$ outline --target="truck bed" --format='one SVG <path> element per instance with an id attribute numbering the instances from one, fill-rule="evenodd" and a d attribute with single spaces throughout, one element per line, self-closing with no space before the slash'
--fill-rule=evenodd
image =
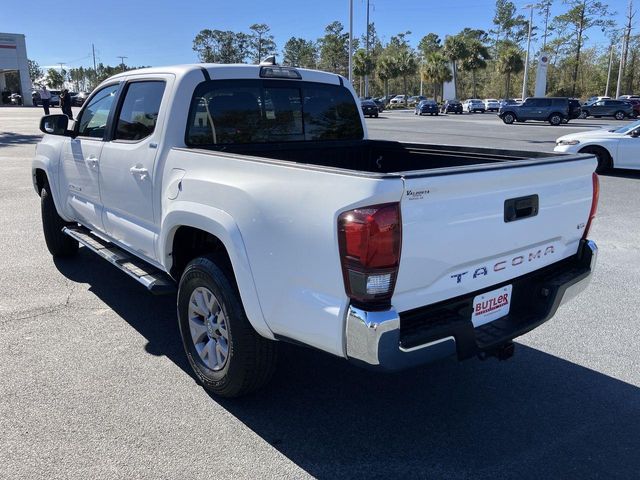
<path id="1" fill-rule="evenodd" d="M 206 147 L 210 150 L 280 160 L 312 165 L 338 168 L 371 173 L 396 173 L 455 167 L 466 167 L 487 164 L 532 159 L 545 159 L 559 156 L 554 153 L 505 150 L 496 149 L 424 144 L 376 140 L 340 142 L 297 142 L 239 145 L 226 145 L 218 147 Z"/>

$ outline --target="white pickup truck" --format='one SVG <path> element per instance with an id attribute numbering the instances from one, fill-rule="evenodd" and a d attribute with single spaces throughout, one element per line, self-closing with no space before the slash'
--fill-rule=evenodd
<path id="1" fill-rule="evenodd" d="M 71 126 L 64 115 L 43 116 L 40 128 L 46 134 L 38 145 L 32 168 L 34 186 L 41 198 L 43 230 L 48 249 L 55 256 L 72 256 L 83 244 L 155 293 L 177 292 L 178 322 L 188 360 L 204 387 L 221 396 L 238 396 L 262 386 L 273 372 L 278 341 L 296 342 L 366 365 L 394 371 L 450 356 L 510 357 L 514 339 L 551 318 L 560 304 L 584 289 L 594 268 L 598 248 L 587 236 L 597 208 L 598 182 L 594 155 L 539 153 L 369 140 L 354 90 L 344 78 L 330 73 L 270 65 L 192 65 L 129 71 L 106 80 L 92 94 Z"/>

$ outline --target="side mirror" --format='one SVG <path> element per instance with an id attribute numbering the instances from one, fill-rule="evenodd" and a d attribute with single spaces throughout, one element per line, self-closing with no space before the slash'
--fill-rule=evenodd
<path id="1" fill-rule="evenodd" d="M 629 134 L 632 138 L 636 138 L 640 137 L 640 128 L 638 128 L 636 129 L 631 131 Z"/>
<path id="2" fill-rule="evenodd" d="M 60 135 L 62 136 L 67 135 L 67 131 L 69 119 L 66 115 L 58 114 L 48 115 L 42 117 L 40 123 L 40 129 L 44 134 Z"/>

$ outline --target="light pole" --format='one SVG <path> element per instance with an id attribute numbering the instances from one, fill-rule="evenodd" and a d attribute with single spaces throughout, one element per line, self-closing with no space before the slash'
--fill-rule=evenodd
<path id="1" fill-rule="evenodd" d="M 350 83 L 352 83 L 352 60 L 353 50 L 352 46 L 353 42 L 353 0 L 349 0 L 349 36 L 348 47 L 349 51 L 348 58 L 348 78 Z"/>
<path id="2" fill-rule="evenodd" d="M 610 49 L 610 57 L 609 61 L 607 77 L 607 81 L 604 96 L 608 96 L 610 85 L 610 81 L 611 73 L 613 58 L 614 49 L 614 45 L 612 42 Z"/>
<path id="3" fill-rule="evenodd" d="M 423 81 L 422 70 L 424 62 L 424 55 L 421 55 L 420 68 L 420 73 L 419 71 L 420 79 L 420 96 L 423 96 Z"/>
<path id="4" fill-rule="evenodd" d="M 525 60 L 524 75 L 522 93 L 522 99 L 524 100 L 527 95 L 527 88 L 528 76 L 529 64 L 530 44 L 531 42 L 532 24 L 534 4 L 528 4 L 524 8 L 530 8 L 530 15 L 528 32 L 527 49 Z"/>
<path id="5" fill-rule="evenodd" d="M 367 0 L 366 13 L 366 50 L 367 62 L 369 59 L 369 0 Z M 369 94 L 369 77 L 368 72 L 365 76 L 365 98 L 368 98 Z"/>

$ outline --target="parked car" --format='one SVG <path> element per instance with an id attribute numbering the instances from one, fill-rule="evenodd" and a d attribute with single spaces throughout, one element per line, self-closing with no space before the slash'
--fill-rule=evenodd
<path id="1" fill-rule="evenodd" d="M 640 95 L 622 95 L 618 97 L 618 100 L 628 100 L 635 99 L 640 100 Z"/>
<path id="2" fill-rule="evenodd" d="M 556 141 L 555 151 L 566 153 L 586 153 L 595 155 L 598 161 L 597 171 L 602 172 L 612 168 L 620 168 L 640 170 L 640 120 L 616 129 L 602 129 L 570 134 L 560 137 Z"/>
<path id="3" fill-rule="evenodd" d="M 500 102 L 496 99 L 484 99 L 484 103 L 486 111 L 495 112 L 493 111 L 498 112 L 500 107 Z"/>
<path id="4" fill-rule="evenodd" d="M 603 100 L 607 99 L 611 99 L 611 97 L 607 96 L 590 96 L 584 103 L 584 104 L 588 104 Z"/>
<path id="5" fill-rule="evenodd" d="M 427 98 L 423 96 L 412 96 L 411 98 L 410 96 L 407 102 L 408 106 L 414 106 L 421 102 L 422 100 L 426 100 Z"/>
<path id="6" fill-rule="evenodd" d="M 373 100 L 361 100 L 361 108 L 364 116 L 373 117 L 378 117 L 379 113 L 378 107 Z"/>
<path id="7" fill-rule="evenodd" d="M 500 107 L 502 107 L 508 105 L 514 105 L 520 103 L 514 99 L 499 99 Z"/>
<path id="8" fill-rule="evenodd" d="M 432 116 L 435 115 L 437 116 L 439 111 L 438 104 L 433 100 L 421 100 L 415 107 L 414 111 L 415 115 L 421 115 L 428 114 Z"/>
<path id="9" fill-rule="evenodd" d="M 395 97 L 391 99 L 390 104 L 394 105 L 397 104 L 404 104 L 405 102 L 405 95 L 401 94 L 400 95 L 396 95 Z"/>
<path id="10" fill-rule="evenodd" d="M 632 98 L 625 100 L 625 101 L 631 104 L 633 109 L 633 114 L 631 115 L 635 118 L 637 118 L 640 114 L 640 97 L 639 99 L 633 98 Z"/>
<path id="11" fill-rule="evenodd" d="M 441 108 L 441 113 L 448 113 L 463 114 L 463 107 L 461 102 L 457 100 L 446 100 Z"/>
<path id="12" fill-rule="evenodd" d="M 634 109 L 631 103 L 621 100 L 604 99 L 589 103 L 582 106 L 582 110 L 580 118 L 585 118 L 592 116 L 596 118 L 605 117 L 613 117 L 618 120 L 622 120 L 625 118 L 630 118 L 634 116 Z"/>
<path id="13" fill-rule="evenodd" d="M 582 107 L 579 99 L 569 99 L 569 114 L 568 118 L 563 118 L 563 123 L 567 123 L 571 120 L 576 119 L 581 117 L 582 111 Z"/>
<path id="14" fill-rule="evenodd" d="M 482 100 L 478 99 L 467 99 L 463 104 L 463 110 L 469 113 L 479 112 L 484 113 L 486 109 L 485 104 Z"/>
<path id="15" fill-rule="evenodd" d="M 499 116 L 505 124 L 511 124 L 515 121 L 520 122 L 524 122 L 528 120 L 547 121 L 552 125 L 556 126 L 568 122 L 571 117 L 570 114 L 569 99 L 566 97 L 530 97 L 520 104 L 506 105 L 500 108 L 499 112 Z"/>
<path id="16" fill-rule="evenodd" d="M 39 123 L 44 139 L 37 145 L 32 166 L 33 185 L 39 195 L 45 244 L 54 257 L 73 257 L 80 247 L 101 257 L 123 272 L 122 283 L 137 281 L 154 294 L 176 293 L 178 329 L 194 378 L 215 394 L 235 398 L 267 383 L 277 364 L 278 340 L 306 345 L 378 370 L 400 370 L 452 356 L 462 360 L 476 356 L 510 358 L 515 348 L 512 340 L 552 318 L 559 306 L 585 289 L 596 264 L 597 247 L 588 237 L 597 206 L 598 184 L 595 156 L 410 143 L 367 139 L 355 90 L 348 81 L 337 82 L 335 74 L 273 65 L 195 65 L 129 70 L 105 80 L 88 99 L 71 129 L 67 115 L 47 115 Z M 79 362 L 75 367 L 79 376 L 94 375 Z M 85 278 L 91 278 L 86 255 L 81 255 Z M 66 348 L 79 348 L 76 341 L 68 341 Z"/>
<path id="17" fill-rule="evenodd" d="M 377 106 L 380 113 L 384 111 L 385 105 L 383 98 L 374 98 L 373 100 L 374 102 Z"/>

